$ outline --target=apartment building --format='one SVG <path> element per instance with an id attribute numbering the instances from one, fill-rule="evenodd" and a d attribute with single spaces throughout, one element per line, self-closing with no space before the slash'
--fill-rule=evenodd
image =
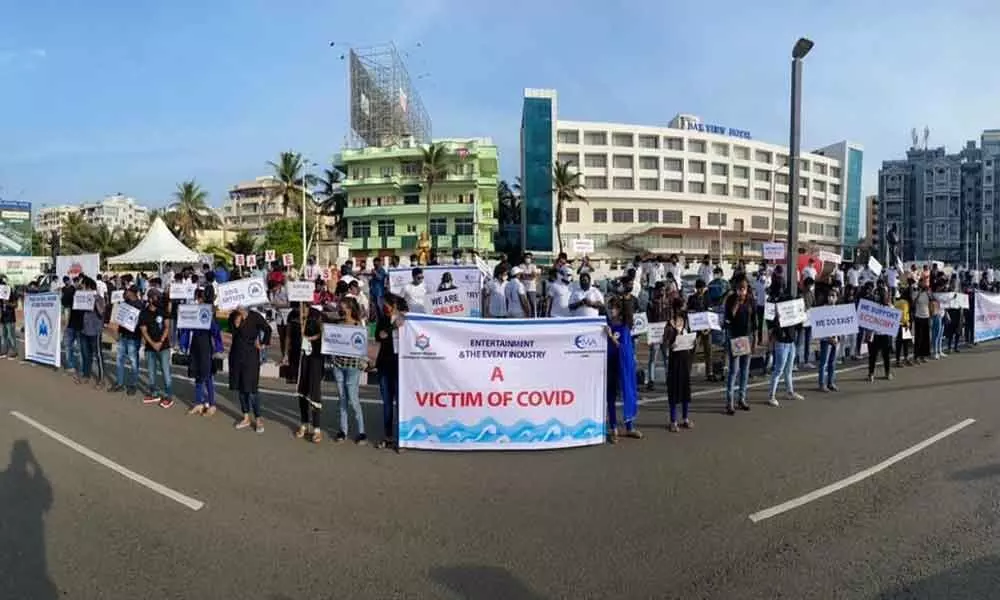
<path id="1" fill-rule="evenodd" d="M 134 198 L 119 194 L 114 194 L 97 201 L 82 203 L 78 205 L 66 205 L 43 207 L 36 212 L 35 230 L 44 235 L 49 235 L 54 232 L 60 232 L 66 220 L 72 215 L 80 215 L 85 222 L 96 227 L 106 226 L 113 231 L 132 229 L 145 232 L 149 225 L 149 211 L 147 207 L 138 204 Z"/>

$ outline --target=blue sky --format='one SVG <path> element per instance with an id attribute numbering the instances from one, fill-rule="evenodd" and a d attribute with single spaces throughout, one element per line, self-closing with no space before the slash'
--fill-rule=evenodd
<path id="1" fill-rule="evenodd" d="M 707 121 L 750 130 L 757 139 L 787 144 L 789 53 L 796 38 L 805 34 L 817 42 L 804 73 L 804 149 L 849 139 L 865 146 L 865 193 L 875 193 L 878 163 L 904 154 L 912 127 L 931 127 L 930 143 L 954 149 L 986 128 L 1000 126 L 1000 78 L 995 78 L 994 38 L 1000 3 L 968 0 L 948 3 L 842 0 L 822 3 L 785 0 L 750 4 L 740 1 L 453 0 L 395 1 L 135 0 L 6 0 L 0 6 L 0 196 L 42 203 L 74 203 L 121 191 L 155 207 L 168 202 L 177 182 L 195 177 L 219 206 L 232 183 L 268 173 L 266 162 L 285 149 L 295 149 L 325 164 L 343 143 L 347 127 L 346 66 L 328 43 L 368 45 L 393 40 L 406 54 L 411 74 L 430 73 L 417 84 L 434 124 L 434 136 L 490 136 L 500 145 L 502 176 L 516 176 L 521 100 L 523 87 L 557 88 L 561 117 L 663 125 L 677 112 L 695 112 Z"/>

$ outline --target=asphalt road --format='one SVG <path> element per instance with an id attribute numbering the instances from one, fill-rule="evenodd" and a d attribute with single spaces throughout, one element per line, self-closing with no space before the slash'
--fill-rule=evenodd
<path id="1" fill-rule="evenodd" d="M 10 449 L 6 467 L 0 459 L 0 598 L 218 599 L 371 598 L 511 599 L 602 598 L 976 598 L 1000 598 L 1000 451 L 997 359 L 1000 345 L 985 345 L 960 355 L 898 372 L 895 382 L 864 383 L 862 369 L 841 374 L 839 394 L 815 393 L 809 372 L 797 384 L 807 399 L 768 408 L 760 386 L 751 390 L 752 412 L 721 415 L 722 394 L 702 388 L 695 402 L 696 430 L 673 435 L 664 430 L 665 408 L 654 393 L 639 413 L 647 439 L 600 447 L 550 452 L 476 453 L 391 452 L 326 441 L 318 446 L 290 438 L 298 417 L 293 397 L 271 393 L 264 397 L 268 429 L 260 435 L 232 430 L 233 402 L 223 389 L 222 412 L 213 418 L 187 417 L 181 404 L 167 410 L 73 384 L 69 377 L 41 367 L 0 360 L 0 449 Z M 858 481 L 757 522 L 749 517 L 865 471 L 909 448 L 911 454 Z M 368 404 L 369 429 L 379 428 L 378 406 Z M 178 380 L 179 397 L 191 398 L 189 385 Z"/>

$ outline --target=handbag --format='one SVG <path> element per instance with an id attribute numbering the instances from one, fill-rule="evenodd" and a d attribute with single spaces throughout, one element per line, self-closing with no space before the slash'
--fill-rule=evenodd
<path id="1" fill-rule="evenodd" d="M 751 349 L 750 338 L 747 336 L 742 336 L 738 337 L 730 338 L 730 349 L 732 356 L 737 357 L 745 356 L 751 354 Z"/>

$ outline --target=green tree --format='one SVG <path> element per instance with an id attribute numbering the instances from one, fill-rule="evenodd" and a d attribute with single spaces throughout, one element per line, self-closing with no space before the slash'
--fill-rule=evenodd
<path id="1" fill-rule="evenodd" d="M 208 194 L 193 179 L 178 184 L 174 196 L 175 202 L 169 206 L 169 212 L 172 216 L 181 240 L 186 245 L 191 246 L 195 244 L 198 231 L 218 226 L 219 219 L 207 205 Z"/>
<path id="2" fill-rule="evenodd" d="M 280 197 L 284 217 L 288 218 L 290 214 L 301 215 L 303 195 L 311 196 L 309 189 L 316 186 L 318 182 L 316 176 L 306 172 L 306 162 L 300 153 L 289 151 L 280 153 L 278 162 L 268 162 L 279 185 L 275 187 L 274 197 Z"/>
<path id="3" fill-rule="evenodd" d="M 93 252 L 95 229 L 85 221 L 80 213 L 73 213 L 68 215 L 62 226 L 60 240 L 60 252 L 63 254 L 77 254 Z"/>
<path id="4" fill-rule="evenodd" d="M 283 254 L 292 253 L 296 256 L 295 264 L 300 265 L 305 264 L 302 260 L 302 244 L 301 221 L 293 219 L 272 222 L 267 226 L 263 244 L 265 250 L 271 249 L 275 250 L 276 256 L 279 260 Z"/>
<path id="5" fill-rule="evenodd" d="M 425 186 L 426 208 L 426 230 L 429 241 L 430 239 L 431 203 L 433 187 L 438 183 L 446 179 L 448 172 L 447 155 L 445 146 L 433 142 L 427 148 L 421 148 L 422 154 L 422 162 L 421 177 Z"/>
<path id="6" fill-rule="evenodd" d="M 324 174 L 319 180 L 319 188 L 317 195 L 321 201 L 320 208 L 321 214 L 333 217 L 335 221 L 335 242 L 346 238 L 346 222 L 344 218 L 344 211 L 347 205 L 347 194 L 341 184 L 344 178 L 344 174 L 334 168 L 324 169 Z"/>
<path id="7" fill-rule="evenodd" d="M 233 240 L 227 243 L 227 249 L 235 254 L 252 254 L 255 252 L 257 245 L 256 241 L 252 235 L 247 231 L 240 231 Z"/>
<path id="8" fill-rule="evenodd" d="M 521 200 L 519 195 L 515 194 L 511 187 L 505 180 L 498 182 L 497 193 L 499 205 L 499 220 L 501 224 L 507 225 L 520 223 L 520 210 Z"/>
<path id="9" fill-rule="evenodd" d="M 568 162 L 561 162 L 557 161 L 553 167 L 552 182 L 553 187 L 551 191 L 556 194 L 556 203 L 554 221 L 558 242 L 559 253 L 563 253 L 563 242 L 561 233 L 564 205 L 576 201 L 588 202 L 580 192 L 585 189 L 580 180 L 581 174 Z"/>
<path id="10" fill-rule="evenodd" d="M 45 256 L 49 255 L 51 247 L 50 244 L 50 240 L 37 231 L 33 231 L 31 241 L 31 254 L 34 256 Z"/>

